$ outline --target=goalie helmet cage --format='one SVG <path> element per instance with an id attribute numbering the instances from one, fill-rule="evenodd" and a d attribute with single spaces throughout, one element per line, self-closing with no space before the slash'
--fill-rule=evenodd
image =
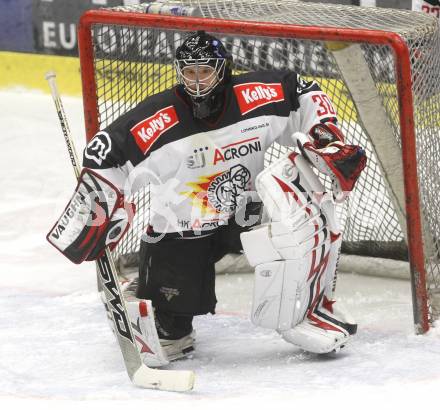
<path id="1" fill-rule="evenodd" d="M 172 61 L 175 49 L 190 32 L 201 29 L 220 37 L 232 54 L 236 73 L 260 69 L 291 69 L 307 79 L 315 79 L 329 96 L 336 108 L 341 128 L 348 143 L 362 145 L 367 151 L 368 165 L 349 198 L 338 209 L 343 231 L 343 252 L 377 256 L 384 258 L 409 260 L 412 288 L 415 328 L 417 333 L 425 333 L 440 314 L 440 264 L 439 260 L 440 228 L 439 176 L 440 172 L 440 83 L 439 79 L 440 53 L 438 26 L 435 18 L 410 11 L 270 0 L 190 1 L 152 3 L 87 11 L 81 18 L 79 28 L 79 45 L 87 139 L 147 97 L 174 86 L 176 81 Z M 131 229 L 113 252 L 120 262 L 137 256 L 141 236 L 149 219 L 149 187 L 135 193 L 131 199 L 136 202 L 138 211 Z M 268 164 L 286 152 L 286 148 L 275 144 L 267 152 L 265 158 Z"/>

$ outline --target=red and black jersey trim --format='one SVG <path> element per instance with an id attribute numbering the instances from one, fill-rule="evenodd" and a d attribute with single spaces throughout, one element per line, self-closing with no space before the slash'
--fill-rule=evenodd
<path id="1" fill-rule="evenodd" d="M 268 116 L 272 115 L 286 118 L 299 109 L 299 95 L 297 87 L 297 74 L 289 71 L 260 71 L 241 74 L 232 77 L 231 82 L 225 89 L 225 107 L 218 120 L 211 122 L 193 118 L 192 108 L 184 98 L 179 97 L 179 86 L 151 96 L 123 115 L 104 129 L 110 136 L 112 140 L 112 151 L 102 165 L 98 166 L 84 157 L 84 166 L 96 169 L 103 169 L 123 165 L 128 162 L 135 166 L 147 158 L 152 153 L 161 149 L 171 143 L 191 136 L 195 134 L 217 130 L 233 125 L 242 120 Z M 145 154 L 139 147 L 130 131 L 135 125 L 152 116 L 165 107 L 174 107 L 179 123 L 170 128 L 157 138 Z M 241 112 L 233 87 L 238 85 L 252 82 L 266 84 L 278 83 L 282 85 L 284 100 L 259 106 L 245 114 Z M 309 87 L 307 91 L 319 91 L 317 84 Z"/>

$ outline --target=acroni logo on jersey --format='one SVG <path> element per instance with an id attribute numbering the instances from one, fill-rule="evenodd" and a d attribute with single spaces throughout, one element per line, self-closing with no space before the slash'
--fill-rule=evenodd
<path id="1" fill-rule="evenodd" d="M 284 92 L 281 83 L 272 83 L 268 84 L 259 82 L 253 82 L 236 85 L 233 87 L 237 98 L 240 109 L 242 115 L 246 114 L 255 109 L 268 104 L 276 102 L 284 101 Z"/>
<path id="2" fill-rule="evenodd" d="M 158 111 L 153 115 L 141 121 L 131 128 L 130 131 L 134 137 L 137 144 L 143 153 L 146 154 L 154 142 L 166 131 L 175 125 L 179 123 L 179 120 L 176 112 L 174 106 L 169 106 Z"/>
<path id="3" fill-rule="evenodd" d="M 258 137 L 243 140 L 232 143 L 220 148 L 216 148 L 214 154 L 213 165 L 215 165 L 219 162 L 223 162 L 244 157 L 255 152 L 261 152 L 261 144 Z"/>

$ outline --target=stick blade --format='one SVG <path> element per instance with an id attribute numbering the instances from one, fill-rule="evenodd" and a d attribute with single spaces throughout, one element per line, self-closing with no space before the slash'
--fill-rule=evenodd
<path id="1" fill-rule="evenodd" d="M 139 387 L 162 390 L 180 392 L 188 391 L 192 390 L 194 386 L 195 376 L 194 372 L 190 371 L 167 370 L 153 369 L 146 367 L 148 366 L 143 365 L 135 372 L 132 378 L 133 383 Z"/>

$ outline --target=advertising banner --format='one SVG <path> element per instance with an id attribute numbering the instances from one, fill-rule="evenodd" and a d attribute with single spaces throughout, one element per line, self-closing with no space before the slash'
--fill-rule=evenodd
<path id="1" fill-rule="evenodd" d="M 34 40 L 34 51 L 38 53 L 74 56 L 78 55 L 77 44 L 77 24 L 80 17 L 86 10 L 94 8 L 118 6 L 124 3 L 120 0 L 77 0 L 73 1 L 69 0 L 32 0 L 32 23 L 35 35 Z"/>
<path id="2" fill-rule="evenodd" d="M 34 52 L 33 45 L 32 9 L 32 0 L 0 0 L 0 51 Z"/>

